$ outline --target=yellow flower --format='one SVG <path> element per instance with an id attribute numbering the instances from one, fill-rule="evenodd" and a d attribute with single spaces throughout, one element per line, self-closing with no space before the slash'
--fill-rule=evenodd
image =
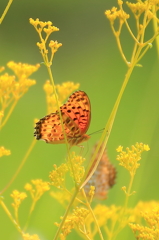
<path id="1" fill-rule="evenodd" d="M 58 48 L 62 46 L 62 44 L 57 42 L 58 41 L 55 41 L 51 40 L 49 44 L 49 46 L 51 49 L 52 54 L 54 54 L 58 49 Z"/>
<path id="2" fill-rule="evenodd" d="M 82 208 L 78 208 L 78 207 L 74 209 L 72 214 L 68 215 L 62 228 L 61 235 L 61 239 L 65 239 L 68 234 L 73 230 L 71 229 L 75 229 L 77 228 L 81 233 L 89 235 L 88 234 L 90 233 L 86 232 L 85 225 L 87 220 L 86 219 L 87 215 L 88 217 L 89 211 L 87 209 L 80 207 Z M 58 227 L 60 225 L 56 223 L 55 223 Z"/>
<path id="3" fill-rule="evenodd" d="M 25 79 L 26 79 L 33 73 L 39 69 L 40 65 L 41 64 L 32 65 L 24 63 L 16 63 L 12 61 L 10 61 L 10 63 L 9 61 L 7 65 L 11 70 L 12 68 L 12 70 L 18 78 L 20 82 Z M 31 82 L 32 81 L 27 81 L 29 82 L 25 85 L 29 86 L 35 84 L 35 81 Z"/>
<path id="4" fill-rule="evenodd" d="M 14 190 L 11 195 L 12 199 L 13 197 L 14 203 L 12 203 L 13 208 L 17 211 L 18 211 L 18 209 L 21 203 L 27 196 L 25 192 L 19 192 L 18 190 Z"/>
<path id="5" fill-rule="evenodd" d="M 57 90 L 59 105 L 61 106 L 63 103 L 68 97 L 71 93 L 79 88 L 79 84 L 78 83 L 76 84 L 72 82 L 63 82 L 65 83 L 55 85 L 55 87 Z M 47 108 L 48 108 L 47 113 L 54 112 L 57 110 L 57 105 L 55 97 L 55 94 L 53 92 L 53 88 L 49 80 L 47 80 L 43 87 L 46 94 Z"/>
<path id="6" fill-rule="evenodd" d="M 28 78 L 33 72 L 37 71 L 40 65 L 39 64 L 35 65 L 24 64 L 20 63 L 16 63 L 12 61 L 11 61 L 6 65 L 11 69 L 12 69 L 16 76 L 12 75 L 7 74 L 9 73 L 4 73 L 4 74 L 0 76 L 0 105 L 1 103 L 0 117 L 1 119 L 4 115 L 4 112 L 6 108 L 12 104 L 12 112 L 18 99 L 22 97 L 28 90 L 30 86 L 34 85 L 36 83 L 35 80 L 34 80 Z M 3 126 L 3 121 L 2 124 Z"/>
<path id="7" fill-rule="evenodd" d="M 38 19 L 34 20 L 31 18 L 29 19 L 30 23 L 31 24 L 32 24 L 38 32 L 43 30 L 44 28 L 44 33 L 45 31 L 48 35 L 48 29 L 50 34 L 51 33 L 55 31 L 59 31 L 59 28 L 58 28 L 54 26 L 52 26 L 52 22 L 50 21 L 45 22 L 41 21 L 37 18 Z"/>
<path id="8" fill-rule="evenodd" d="M 126 147 L 126 151 L 121 150 L 124 148 L 121 146 L 120 146 L 117 148 L 117 152 L 120 152 L 120 155 L 117 155 L 117 161 L 119 161 L 119 165 L 120 165 L 127 169 L 130 173 L 130 175 L 134 175 L 136 171 L 136 170 L 140 165 L 139 161 L 141 160 L 141 153 L 144 151 L 148 151 L 150 149 L 149 146 L 142 143 L 136 143 L 136 144 L 131 146 L 131 149 L 127 148 Z"/>
<path id="9" fill-rule="evenodd" d="M 54 167 L 55 170 L 52 170 L 49 175 L 50 181 L 51 181 L 51 185 L 52 185 L 58 188 L 65 188 L 65 177 L 66 173 L 68 170 L 68 168 L 66 164 L 61 164 L 58 168 L 55 164 Z"/>
<path id="10" fill-rule="evenodd" d="M 37 234 L 31 235 L 27 233 L 24 233 L 22 234 L 23 240 L 40 240 L 39 236 Z"/>
<path id="11" fill-rule="evenodd" d="M 31 196 L 34 201 L 38 201 L 44 193 L 45 192 L 49 190 L 50 189 L 49 184 L 48 182 L 45 182 L 40 179 L 35 179 L 37 180 L 31 180 L 31 182 L 32 184 L 27 183 L 24 187 L 26 190 L 30 192 Z"/>
<path id="12" fill-rule="evenodd" d="M 135 235 L 137 239 L 144 239 L 142 240 L 151 239 L 149 240 L 159 239 L 159 203 L 157 202 L 151 201 L 153 202 L 149 202 L 143 203 L 145 202 L 141 202 L 136 206 L 135 210 L 135 214 L 138 214 L 138 219 L 140 214 L 140 220 L 137 221 L 140 222 L 141 222 L 141 217 L 143 217 L 146 223 L 146 226 L 136 223 L 129 223 L 130 228 L 131 228 Z"/>
<path id="13" fill-rule="evenodd" d="M 125 22 L 123 21 L 129 18 L 130 17 L 129 14 L 128 14 L 122 10 L 121 9 L 119 10 L 118 11 L 116 7 L 114 7 L 110 10 L 106 10 L 105 13 L 106 16 L 109 20 L 111 24 L 112 25 L 113 25 L 115 20 L 118 19 L 120 22 L 121 23 Z"/>
<path id="14" fill-rule="evenodd" d="M 0 157 L 1 157 L 5 155 L 7 156 L 11 154 L 11 151 L 6 149 L 2 146 L 1 148 L 0 146 Z"/>
<path id="15" fill-rule="evenodd" d="M 53 64 L 52 63 L 53 60 L 54 54 L 58 49 L 58 48 L 62 46 L 62 44 L 55 41 L 51 40 L 48 45 L 49 46 L 51 50 L 51 55 L 49 60 L 48 58 L 48 54 L 47 43 L 48 39 L 52 32 L 59 31 L 59 28 L 52 26 L 52 22 L 51 21 L 45 22 L 41 21 L 37 18 L 38 19 L 34 20 L 31 18 L 29 19 L 30 23 L 31 24 L 32 24 L 38 33 L 39 34 L 40 42 L 37 42 L 37 45 L 39 48 L 45 63 L 47 67 L 49 67 Z"/>
<path id="16" fill-rule="evenodd" d="M 75 152 L 72 152 L 71 158 L 70 161 L 67 162 L 70 172 L 71 177 L 73 177 L 73 178 L 78 185 L 81 181 L 84 175 L 85 170 L 83 165 L 82 167 L 82 165 L 85 160 L 85 158 L 80 157 L 82 156 L 77 156 L 76 157 Z"/>
<path id="17" fill-rule="evenodd" d="M 118 152 L 122 152 L 123 148 L 124 147 L 120 145 L 116 150 Z"/>
<path id="18" fill-rule="evenodd" d="M 4 71 L 5 68 L 3 66 L 1 67 L 0 68 L 0 72 Z"/>

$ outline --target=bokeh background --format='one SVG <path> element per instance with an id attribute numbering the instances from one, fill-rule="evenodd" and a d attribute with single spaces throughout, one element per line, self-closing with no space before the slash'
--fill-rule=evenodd
<path id="1" fill-rule="evenodd" d="M 115 0 L 94 0 L 90 1 L 84 0 L 79 1 L 51 0 L 28 1 L 14 0 L 12 5 L 0 28 L 0 65 L 3 66 L 11 60 L 31 64 L 41 63 L 42 59 L 36 44 L 39 40 L 33 26 L 29 24 L 29 18 L 38 18 L 43 21 L 50 21 L 61 30 L 53 34 L 51 38 L 64 44 L 55 55 L 52 69 L 55 83 L 59 84 L 66 81 L 73 81 L 80 84 L 80 89 L 85 91 L 89 96 L 92 107 L 92 116 L 91 123 L 88 133 L 92 133 L 104 127 L 110 114 L 122 84 L 127 68 L 120 55 L 108 21 L 104 14 L 105 10 L 117 4 Z M 131 197 L 129 206 L 133 207 L 140 201 L 159 200 L 158 188 L 159 180 L 158 174 L 159 166 L 159 93 L 159 72 L 157 51 L 155 43 L 141 61 L 142 67 L 135 68 L 122 99 L 108 143 L 108 156 L 117 169 L 117 176 L 116 185 L 110 190 L 108 199 L 102 204 L 112 205 L 110 204 L 123 205 L 124 195 L 120 188 L 128 184 L 129 176 L 125 169 L 119 167 L 116 158 L 116 148 L 120 145 L 126 147 L 139 142 L 149 144 L 151 151 L 143 154 L 140 167 L 137 172 L 134 183 L 133 188 L 137 193 Z M 18 103 L 14 111 L 6 125 L 0 133 L 0 144 L 13 152 L 10 156 L 2 158 L 0 164 L 0 190 L 6 185 L 15 172 L 33 140 L 33 118 L 40 118 L 46 115 L 46 103 L 43 85 L 48 78 L 46 67 L 42 64 L 40 70 L 31 76 L 37 80 L 37 84 L 31 87 L 30 89 Z M 24 192 L 24 185 L 32 179 L 40 178 L 48 182 L 48 175 L 54 163 L 59 164 L 64 161 L 66 154 L 66 145 L 51 145 L 38 141 L 23 168 L 14 182 L 4 194 L 4 201 L 12 212 L 10 193 L 15 189 Z M 52 239 L 57 229 L 53 222 L 59 222 L 65 210 L 54 200 L 46 193 L 37 204 L 30 223 L 29 232 L 39 234 L 42 240 Z M 1 207 L 0 210 L 0 225 L 1 239 L 6 240 L 21 239 L 15 228 Z M 125 28 L 123 28 L 122 43 L 126 56 L 130 59 L 133 43 Z M 88 161 L 92 147 L 100 137 L 100 133 L 92 135 L 88 143 L 84 144 L 84 154 Z M 31 201 L 28 197 L 20 207 L 20 216 L 21 226 L 25 223 Z M 126 228 L 116 239 L 135 239 L 130 229 Z M 0 0 L 0 14 L 3 13 L 7 0 Z M 67 239 L 81 239 L 74 231 Z M 135 22 L 133 16 L 129 21 L 135 32 Z M 152 30 L 151 25 L 147 37 L 151 36 Z M 75 147 L 76 154 L 80 152 L 79 148 Z"/>

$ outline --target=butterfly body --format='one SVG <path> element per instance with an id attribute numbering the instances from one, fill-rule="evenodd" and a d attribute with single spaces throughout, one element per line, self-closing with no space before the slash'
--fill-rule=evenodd
<path id="1" fill-rule="evenodd" d="M 40 119 L 36 124 L 34 135 L 35 136 L 37 140 L 41 139 L 45 141 L 46 143 L 59 144 L 65 143 L 64 131 L 66 136 L 67 140 L 70 145 L 70 146 L 77 145 L 84 141 L 86 141 L 91 137 L 84 133 L 86 133 L 88 129 L 90 123 L 91 115 L 91 107 L 89 99 L 86 93 L 82 91 L 76 91 L 71 95 L 66 103 L 62 106 L 60 108 L 62 118 L 63 126 L 62 126 L 60 118 L 60 114 L 59 111 L 57 111 L 46 116 Z"/>

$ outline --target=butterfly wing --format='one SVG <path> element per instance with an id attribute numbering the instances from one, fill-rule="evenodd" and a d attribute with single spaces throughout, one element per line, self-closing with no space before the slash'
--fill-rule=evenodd
<path id="1" fill-rule="evenodd" d="M 81 91 L 75 91 L 69 98 L 66 104 L 65 104 L 61 107 L 60 107 L 63 123 L 65 133 L 67 138 L 70 145 L 75 145 L 79 143 L 88 139 L 89 137 L 88 135 L 84 135 L 89 127 L 91 114 L 90 103 L 89 99 L 85 92 Z M 58 111 L 56 113 L 52 113 L 39 120 L 36 124 L 34 135 L 35 136 L 37 140 L 41 139 L 49 143 L 57 144 L 65 142 L 64 137 L 63 131 L 60 119 L 60 115 Z"/>
<path id="2" fill-rule="evenodd" d="M 65 104 L 60 108 L 62 113 L 63 117 L 68 117 L 68 129 L 69 127 L 69 119 L 71 123 L 71 132 L 74 131 L 74 137 L 77 137 L 82 135 L 86 133 L 89 127 L 91 118 L 91 105 L 88 97 L 86 93 L 82 91 L 76 91 L 70 96 L 66 104 Z M 66 123 L 67 125 L 67 120 Z"/>

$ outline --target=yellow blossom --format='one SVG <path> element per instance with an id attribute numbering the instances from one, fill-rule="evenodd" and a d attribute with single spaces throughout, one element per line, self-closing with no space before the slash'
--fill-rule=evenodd
<path id="1" fill-rule="evenodd" d="M 118 152 L 122 152 L 123 146 L 120 145 L 116 150 Z"/>
<path id="2" fill-rule="evenodd" d="M 4 115 L 4 111 L 0 111 L 0 120 Z"/>
<path id="3" fill-rule="evenodd" d="M 2 66 L 0 66 L 0 72 L 4 71 L 5 68 Z"/>
<path id="4" fill-rule="evenodd" d="M 130 228 L 131 228 L 135 235 L 137 239 L 144 239 L 142 240 L 151 239 L 149 240 L 159 239 L 159 203 L 157 202 L 151 201 L 153 202 L 149 202 L 143 203 L 145 202 L 141 202 L 136 206 L 135 210 L 136 209 L 135 213 L 138 213 L 138 219 L 135 219 L 139 221 L 139 216 L 145 219 L 146 224 L 144 227 L 143 225 L 136 223 L 129 223 Z M 141 223 L 141 220 L 140 221 Z"/>
<path id="5" fill-rule="evenodd" d="M 40 179 L 35 179 L 37 180 L 31 180 L 31 183 L 33 184 L 27 183 L 24 187 L 25 189 L 30 192 L 32 199 L 35 201 L 39 200 L 44 193 L 45 192 L 49 190 L 50 188 L 48 182 L 45 182 Z"/>
<path id="6" fill-rule="evenodd" d="M 58 41 L 55 41 L 51 40 L 49 44 L 49 46 L 51 49 L 52 54 L 54 54 L 58 49 L 58 48 L 62 46 L 62 44 L 57 42 Z"/>
<path id="7" fill-rule="evenodd" d="M 89 196 L 92 198 L 93 198 L 95 191 L 95 187 L 94 186 L 90 186 Z"/>
<path id="8" fill-rule="evenodd" d="M 38 19 L 34 20 L 31 18 L 29 19 L 30 23 L 31 24 L 32 24 L 38 33 L 39 34 L 40 42 L 37 42 L 37 46 L 38 46 L 42 55 L 44 62 L 48 68 L 49 67 L 53 64 L 52 63 L 54 55 L 54 54 L 58 49 L 58 48 L 62 46 L 62 44 L 52 40 L 48 43 L 50 44 L 47 43 L 48 39 L 52 32 L 59 31 L 59 28 L 53 26 L 51 21 L 45 22 L 41 21 L 37 18 Z M 51 51 L 50 58 L 50 60 L 48 56 L 49 51 L 48 51 L 47 47 L 49 47 Z"/>
<path id="9" fill-rule="evenodd" d="M 136 143 L 136 144 L 131 146 L 131 150 L 130 148 L 126 148 L 126 151 L 121 150 L 123 149 L 120 145 L 117 149 L 117 151 L 121 153 L 118 155 L 117 156 L 117 160 L 119 161 L 119 165 L 123 166 L 125 168 L 129 171 L 131 176 L 135 174 L 136 170 L 140 165 L 139 161 L 141 160 L 141 153 L 144 151 L 148 151 L 150 149 L 149 146 L 142 143 Z"/>
<path id="10" fill-rule="evenodd" d="M 3 146 L 1 147 L 0 148 L 0 157 L 5 156 L 3 155 L 7 156 L 11 154 L 10 150 L 5 149 Z"/>
<path id="11" fill-rule="evenodd" d="M 68 97 L 71 93 L 79 88 L 79 84 L 78 83 L 76 84 L 72 82 L 63 82 L 65 83 L 55 85 L 55 87 L 57 90 L 59 105 L 61 106 L 63 103 Z M 47 80 L 43 87 L 46 94 L 47 108 L 48 108 L 47 113 L 54 112 L 57 110 L 57 105 L 55 97 L 55 94 L 53 92 L 53 88 L 49 80 Z"/>
<path id="12" fill-rule="evenodd" d="M 72 214 L 68 215 L 63 226 L 62 225 L 61 236 L 62 238 L 60 239 L 65 239 L 68 234 L 73 230 L 71 229 L 77 228 L 80 232 L 88 235 L 90 233 L 86 232 L 85 228 L 86 220 L 87 222 L 86 217 L 88 216 L 89 212 L 87 209 L 80 207 L 82 208 L 78 208 L 78 207 L 74 209 Z M 55 223 L 58 227 L 60 225 L 56 223 Z"/>
<path id="13" fill-rule="evenodd" d="M 31 18 L 29 19 L 30 23 L 31 24 L 32 24 L 38 32 L 43 30 L 43 28 L 46 33 L 48 28 L 51 32 L 58 31 L 59 31 L 59 28 L 58 28 L 54 26 L 52 26 L 52 22 L 50 21 L 45 22 L 41 21 L 37 18 L 38 19 L 34 20 Z"/>
<path id="14" fill-rule="evenodd" d="M 83 158 L 80 156 L 76 156 L 74 151 L 71 156 L 71 158 L 68 162 L 68 166 L 70 171 L 70 173 L 76 183 L 79 184 L 81 181 L 84 175 L 85 170 L 84 167 L 83 165 L 82 167 L 82 165 L 85 160 L 85 158 Z"/>
<path id="15" fill-rule="evenodd" d="M 40 240 L 39 236 L 37 234 L 31 235 L 27 233 L 24 233 L 22 234 L 23 240 Z"/>
<path id="16" fill-rule="evenodd" d="M 9 61 L 7 65 L 11 70 L 12 68 L 12 70 L 18 78 L 20 82 L 25 79 L 26 79 L 32 74 L 39 69 L 40 65 L 41 64 L 32 65 L 24 63 L 16 63 L 12 61 L 10 61 L 10 63 Z M 31 82 L 30 82 L 26 85 L 30 86 Z"/>
<path id="17" fill-rule="evenodd" d="M 51 185 L 52 185 L 58 188 L 65 188 L 65 177 L 66 173 L 68 170 L 68 168 L 66 164 L 62 164 L 58 167 L 55 165 L 53 166 L 55 170 L 52 170 L 49 175 L 50 181 L 51 181 Z"/>
<path id="18" fill-rule="evenodd" d="M 110 10 L 106 10 L 105 13 L 106 16 L 109 20 L 111 24 L 112 25 L 113 25 L 115 20 L 118 19 L 120 22 L 121 23 L 125 22 L 123 21 L 129 18 L 130 17 L 129 14 L 128 14 L 122 10 L 121 9 L 119 10 L 118 11 L 116 7 L 114 7 Z"/>
<path id="19" fill-rule="evenodd" d="M 35 80 L 27 78 L 34 72 L 37 71 L 40 65 L 39 64 L 33 65 L 18 63 L 16 63 L 12 61 L 11 61 L 6 65 L 11 69 L 12 69 L 15 74 L 15 77 L 14 75 L 10 75 L 7 73 L 2 74 L 4 75 L 0 75 L 0 103 L 1 107 L 0 112 L 0 117 L 3 121 L 1 123 L 1 127 L 5 124 L 13 110 L 18 100 L 28 91 L 29 87 L 35 84 L 36 82 Z M 4 120 L 3 120 L 2 116 L 3 118 L 5 115 L 5 109 L 10 106 L 11 110 L 11 111 L 8 112 L 8 114 Z"/>
<path id="20" fill-rule="evenodd" d="M 20 192 L 16 190 L 14 190 L 11 195 L 12 199 L 13 197 L 14 203 L 12 203 L 12 205 L 16 212 L 17 212 L 19 207 L 21 203 L 27 196 L 25 192 Z"/>

